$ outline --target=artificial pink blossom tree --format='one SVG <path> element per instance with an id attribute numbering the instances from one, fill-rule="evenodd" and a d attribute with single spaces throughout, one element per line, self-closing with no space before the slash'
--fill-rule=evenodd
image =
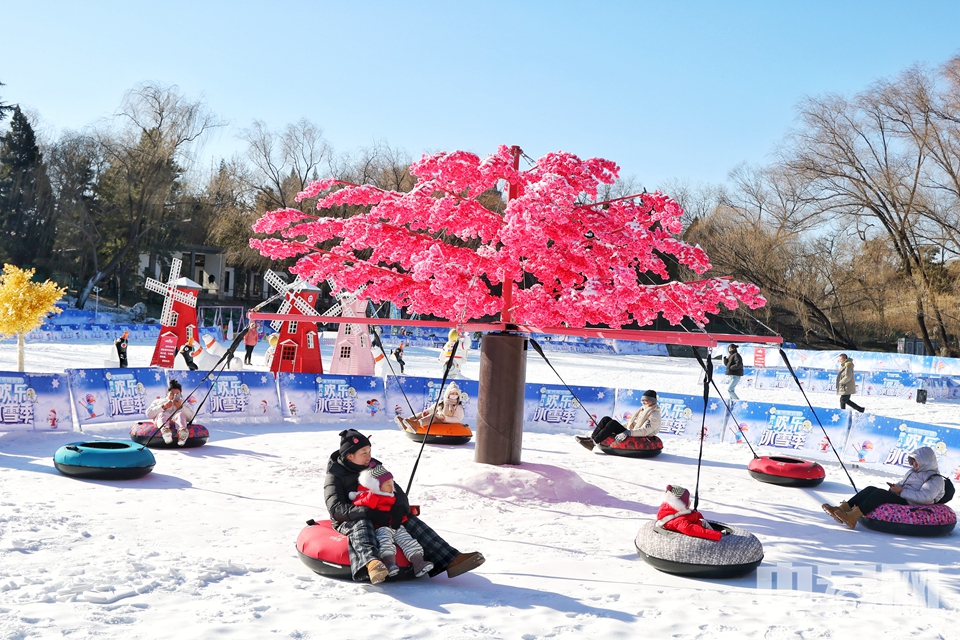
<path id="1" fill-rule="evenodd" d="M 510 148 L 503 146 L 485 160 L 465 151 L 426 155 L 409 168 L 417 183 L 406 193 L 329 179 L 314 182 L 298 195 L 298 201 L 318 197 L 317 209 L 322 212 L 347 205 L 357 212 L 349 217 L 328 217 L 288 208 L 266 213 L 252 226 L 255 232 L 275 236 L 250 240 L 250 246 L 272 259 L 298 258 L 291 271 L 315 283 L 329 277 L 338 287 L 353 291 L 366 284 L 364 295 L 376 302 L 388 300 L 412 312 L 461 321 L 504 312 L 499 284 L 535 281 L 535 285 L 515 288 L 509 313 L 513 323 L 538 327 L 582 327 L 602 324 L 616 329 L 635 320 L 641 326 L 650 324 L 660 313 L 674 325 L 688 316 L 702 326 L 708 322 L 707 314 L 744 304 L 754 309 L 766 303 L 755 285 L 722 279 L 646 284 L 640 275 L 649 272 L 668 279 L 664 255 L 700 274 L 711 268 L 706 252 L 679 239 L 682 209 L 675 201 L 657 191 L 594 206 L 600 186 L 615 182 L 620 168 L 611 161 L 595 158 L 584 160 L 566 152 L 548 153 L 527 170 L 517 170 Z M 500 214 L 482 205 L 480 195 L 507 183 L 515 194 Z M 332 241 L 334 246 L 326 251 L 318 245 Z"/>

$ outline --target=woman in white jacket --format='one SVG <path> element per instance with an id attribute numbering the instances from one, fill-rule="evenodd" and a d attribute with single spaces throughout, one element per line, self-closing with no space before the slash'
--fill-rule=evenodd
<path id="1" fill-rule="evenodd" d="M 655 390 L 647 390 L 641 398 L 641 407 L 631 418 L 625 426 L 613 418 L 606 416 L 602 418 L 590 436 L 575 436 L 576 441 L 589 450 L 593 450 L 594 446 L 603 442 L 613 435 L 618 442 L 623 442 L 628 437 L 647 437 L 655 435 L 659 432 L 661 424 L 660 408 L 657 402 L 657 395 Z"/>
<path id="2" fill-rule="evenodd" d="M 850 499 L 836 507 L 823 503 L 822 508 L 837 521 L 853 529 L 862 516 L 868 514 L 882 504 L 921 505 L 934 504 L 944 496 L 945 488 L 944 478 L 939 474 L 936 454 L 932 448 L 924 446 L 917 449 L 906 457 L 912 467 L 898 484 L 888 483 L 888 489 L 869 486 L 859 492 Z"/>
<path id="3" fill-rule="evenodd" d="M 172 444 L 173 438 L 171 426 L 176 428 L 178 439 L 178 445 L 183 446 L 189 437 L 189 428 L 188 423 L 194 418 L 194 412 L 188 402 L 183 401 L 181 384 L 176 380 L 169 381 L 167 394 L 154 400 L 147 409 L 146 414 L 154 423 L 159 430 L 166 444 Z"/>

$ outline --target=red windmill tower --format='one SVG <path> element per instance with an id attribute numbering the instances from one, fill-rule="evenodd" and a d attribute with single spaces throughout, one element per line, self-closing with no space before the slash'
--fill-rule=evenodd
<path id="1" fill-rule="evenodd" d="M 315 321 L 273 321 L 270 326 L 278 332 L 278 340 L 271 366 L 272 372 L 323 373 L 320 345 L 320 336 Z M 293 283 L 287 283 L 275 272 L 268 270 L 263 279 L 278 292 L 284 294 L 284 300 L 277 313 L 301 314 L 305 316 L 319 316 L 314 307 L 321 291 L 299 276 Z"/>
<path id="2" fill-rule="evenodd" d="M 180 278 L 181 260 L 173 258 L 167 284 L 148 277 L 144 286 L 149 290 L 165 296 L 161 317 L 161 329 L 151 361 L 151 365 L 172 368 L 175 357 L 180 347 L 198 336 L 197 327 L 197 296 L 201 286 L 187 277 Z"/>

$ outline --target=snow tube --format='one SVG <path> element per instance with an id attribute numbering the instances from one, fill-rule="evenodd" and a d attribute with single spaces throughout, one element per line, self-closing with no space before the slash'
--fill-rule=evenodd
<path id="1" fill-rule="evenodd" d="M 314 572 L 327 577 L 352 579 L 347 538 L 332 528 L 330 520 L 323 520 L 308 524 L 298 535 L 296 546 L 301 561 Z M 398 546 L 397 553 L 397 562 L 400 572 L 397 576 L 387 578 L 387 582 L 414 578 L 415 575 L 409 562 Z"/>
<path id="2" fill-rule="evenodd" d="M 54 455 L 54 462 L 56 469 L 65 475 L 88 479 L 106 479 L 110 480 L 139 478 L 149 473 L 155 465 L 156 461 L 152 452 L 144 446 L 128 441 L 97 441 L 72 443 L 59 448 Z"/>
<path id="3" fill-rule="evenodd" d="M 818 463 L 797 458 L 782 456 L 763 456 L 756 458 L 749 463 L 748 468 L 750 475 L 761 482 L 794 487 L 811 487 L 819 485 L 825 478 L 825 469 Z"/>
<path id="4" fill-rule="evenodd" d="M 173 440 L 172 444 L 166 444 L 152 421 L 140 421 L 130 429 L 130 437 L 132 441 L 154 448 L 178 448 L 177 439 L 177 434 L 173 432 Z M 189 427 L 189 436 L 183 447 L 198 447 L 204 445 L 209 437 L 209 430 L 202 425 L 192 423 Z"/>
<path id="5" fill-rule="evenodd" d="M 415 430 L 405 423 L 400 416 L 395 416 L 395 422 L 412 441 L 423 442 L 425 438 L 428 444 L 460 445 L 469 442 L 473 434 L 469 427 L 460 423 L 454 423 L 434 422 L 430 427 L 428 436 L 426 426 L 419 427 Z"/>
<path id="6" fill-rule="evenodd" d="M 639 437 L 628 436 L 623 442 L 617 442 L 614 437 L 609 437 L 597 446 L 600 450 L 608 454 L 628 457 L 643 458 L 655 457 L 661 453 L 663 448 L 663 444 L 660 438 L 655 436 Z"/>
<path id="7" fill-rule="evenodd" d="M 725 533 L 720 541 L 713 541 L 694 537 L 657 527 L 655 521 L 649 521 L 641 528 L 634 543 L 641 558 L 660 571 L 681 576 L 700 578 L 728 578 L 741 576 L 754 571 L 763 559 L 763 549 L 759 539 L 742 528 L 711 521 L 710 526 Z"/>
<path id="8" fill-rule="evenodd" d="M 936 536 L 947 535 L 955 528 L 957 521 L 956 513 L 949 507 L 943 504 L 920 505 L 882 504 L 858 521 L 868 528 L 875 531 L 908 536 Z"/>

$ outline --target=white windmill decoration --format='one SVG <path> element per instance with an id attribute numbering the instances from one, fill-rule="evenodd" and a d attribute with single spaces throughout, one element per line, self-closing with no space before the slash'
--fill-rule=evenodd
<path id="1" fill-rule="evenodd" d="M 281 314 L 288 313 L 293 306 L 301 313 L 308 316 L 315 316 L 319 315 L 316 310 L 301 298 L 295 295 L 308 286 L 309 282 L 298 276 L 292 283 L 288 283 L 278 274 L 268 269 L 264 276 L 264 280 L 278 292 L 284 294 L 284 299 L 277 312 Z M 276 332 L 281 330 L 283 321 L 272 321 L 271 326 Z"/>
<path id="2" fill-rule="evenodd" d="M 165 299 L 160 320 L 162 326 L 175 326 L 173 307 L 174 300 L 190 307 L 197 307 L 197 297 L 187 293 L 177 288 L 177 282 L 179 278 L 182 265 L 182 260 L 174 258 L 171 263 L 170 271 L 167 284 L 151 278 L 147 278 L 144 287 L 149 290 L 163 295 Z"/>

